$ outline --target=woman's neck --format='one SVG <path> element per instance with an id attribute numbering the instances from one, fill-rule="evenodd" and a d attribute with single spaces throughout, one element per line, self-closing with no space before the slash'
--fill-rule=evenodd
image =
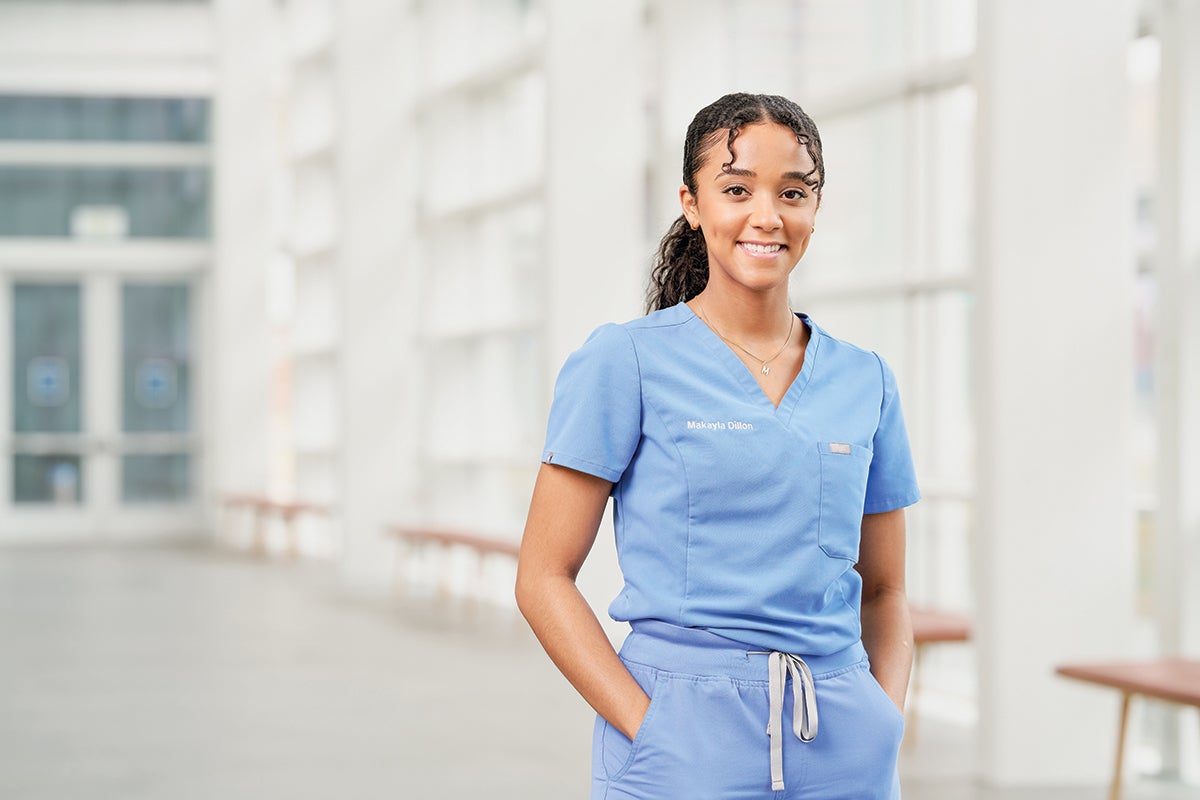
<path id="1" fill-rule="evenodd" d="M 745 346 L 776 344 L 785 337 L 791 326 L 789 303 L 785 286 L 767 292 L 739 292 L 721 291 L 708 287 L 688 303 L 696 311 L 702 311 L 701 317 L 723 337 L 734 340 Z"/>

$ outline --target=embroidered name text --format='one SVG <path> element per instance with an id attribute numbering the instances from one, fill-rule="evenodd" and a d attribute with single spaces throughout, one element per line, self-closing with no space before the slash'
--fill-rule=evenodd
<path id="1" fill-rule="evenodd" d="M 754 429 L 754 424 L 745 422 L 733 420 L 721 421 L 713 421 L 689 420 L 685 424 L 688 430 L 708 430 L 712 431 L 725 430 L 749 431 Z"/>

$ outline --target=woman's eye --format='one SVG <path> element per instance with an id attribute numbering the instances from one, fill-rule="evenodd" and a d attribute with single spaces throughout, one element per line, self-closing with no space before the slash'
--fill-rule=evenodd
<path id="1" fill-rule="evenodd" d="M 735 185 L 726 188 L 724 192 L 730 195 L 739 197 L 747 194 L 747 190 L 741 186 Z"/>
<path id="2" fill-rule="evenodd" d="M 782 195 L 785 199 L 792 200 L 800 200 L 806 197 L 807 195 L 803 190 L 793 189 L 783 191 Z"/>

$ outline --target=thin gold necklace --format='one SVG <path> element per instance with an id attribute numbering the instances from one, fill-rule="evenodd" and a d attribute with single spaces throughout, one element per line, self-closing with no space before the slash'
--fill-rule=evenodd
<path id="1" fill-rule="evenodd" d="M 701 303 L 697 301 L 702 317 L 707 325 L 724 341 L 734 345 L 755 360 L 761 363 L 761 375 L 768 376 L 770 371 L 768 364 L 784 352 L 790 340 L 796 317 L 789 307 L 789 313 L 790 319 L 788 331 L 783 344 L 775 354 L 764 360 L 750 351 L 739 343 L 728 338 L 722 334 L 709 319 Z"/>

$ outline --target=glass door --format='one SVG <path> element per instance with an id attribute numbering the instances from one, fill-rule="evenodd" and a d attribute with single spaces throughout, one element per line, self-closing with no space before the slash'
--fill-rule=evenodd
<path id="1" fill-rule="evenodd" d="M 192 322 L 190 285 L 178 282 L 124 282 L 121 287 L 120 307 L 121 325 L 121 349 L 120 502 L 125 505 L 162 504 L 187 504 L 195 495 L 193 481 Z"/>
<path id="2" fill-rule="evenodd" d="M 102 273 L 71 278 L 12 278 L 8 283 L 8 354 L 9 456 L 0 472 L 8 472 L 4 494 L 8 511 L 0 528 L 0 537 L 25 539 L 167 533 L 202 529 L 201 481 L 196 382 L 196 277 L 183 275 L 115 275 Z"/>
<path id="3" fill-rule="evenodd" d="M 47 283 L 14 283 L 11 294 L 12 346 L 11 393 L 12 410 L 11 501 L 15 507 L 80 507 L 87 493 L 84 477 L 86 450 L 82 394 L 84 383 L 82 343 L 81 285 L 77 282 Z"/>

